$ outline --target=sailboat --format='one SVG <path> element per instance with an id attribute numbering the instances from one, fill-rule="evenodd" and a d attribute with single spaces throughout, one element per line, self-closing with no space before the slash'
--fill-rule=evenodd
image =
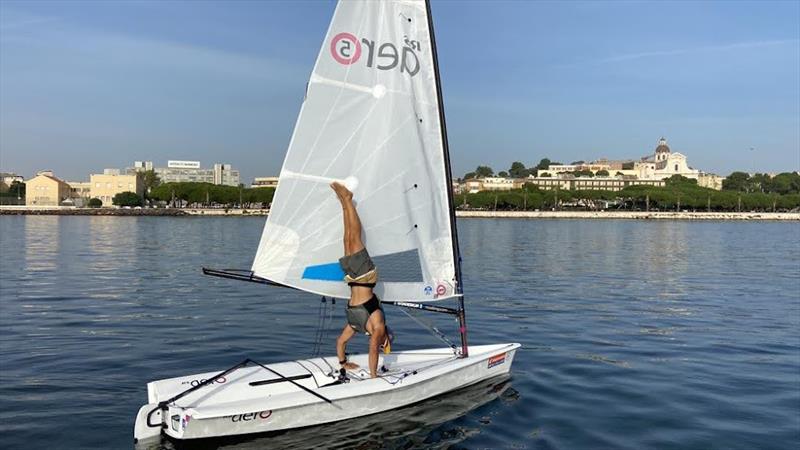
<path id="1" fill-rule="evenodd" d="M 342 250 L 342 210 L 328 184 L 337 180 L 353 191 L 365 234 L 364 241 L 381 275 L 374 290 L 383 303 L 410 311 L 448 314 L 457 319 L 460 343 L 441 348 L 400 351 L 380 355 L 378 378 L 372 378 L 361 368 L 341 374 L 336 355 L 265 364 L 249 358 L 225 370 L 152 381 L 147 384 L 148 402 L 137 411 L 133 438 L 140 440 L 165 435 L 173 439 L 184 440 L 268 432 L 306 427 L 385 412 L 508 374 L 519 343 L 467 345 L 467 330 L 447 138 L 430 4 L 424 0 L 339 1 L 312 73 L 279 179 L 279 185 L 250 271 L 202 269 L 209 275 L 291 288 L 331 298 L 349 299 L 350 292 L 338 263 Z M 369 365 L 366 353 L 348 357 L 362 368 Z M 443 306 L 442 301 L 455 302 L 455 306 Z"/>

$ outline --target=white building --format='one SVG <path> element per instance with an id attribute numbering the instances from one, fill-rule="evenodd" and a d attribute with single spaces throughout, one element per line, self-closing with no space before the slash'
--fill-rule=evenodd
<path id="1" fill-rule="evenodd" d="M 240 173 L 229 164 L 215 163 L 211 169 L 202 168 L 199 161 L 168 160 L 167 167 L 154 167 L 152 161 L 134 161 L 134 167 L 125 170 L 129 174 L 149 170 L 153 170 L 158 176 L 162 183 L 177 182 L 201 182 L 219 185 L 238 186 L 240 182 Z"/>
<path id="2" fill-rule="evenodd" d="M 259 188 L 266 187 L 277 188 L 278 183 L 279 179 L 278 177 L 256 177 L 251 185 L 251 188 Z"/>
<path id="3" fill-rule="evenodd" d="M 651 179 L 662 180 L 677 175 L 697 180 L 701 171 L 691 168 L 688 164 L 686 156 L 681 153 L 676 152 L 672 152 L 667 143 L 666 139 L 662 137 L 659 141 L 658 145 L 655 150 L 654 155 L 645 157 L 641 161 L 634 164 L 634 169 L 637 173 L 637 178 L 645 180 Z"/>

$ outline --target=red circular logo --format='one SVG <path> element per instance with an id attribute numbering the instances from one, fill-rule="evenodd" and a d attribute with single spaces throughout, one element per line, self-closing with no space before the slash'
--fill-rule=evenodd
<path id="1" fill-rule="evenodd" d="M 362 49 L 359 41 L 352 33 L 342 32 L 333 37 L 330 48 L 331 53 L 334 59 L 341 64 L 346 65 L 352 64 L 360 58 Z"/>
<path id="2" fill-rule="evenodd" d="M 447 291 L 447 289 L 445 285 L 443 284 L 438 284 L 436 289 L 436 293 L 438 296 L 445 295 Z"/>

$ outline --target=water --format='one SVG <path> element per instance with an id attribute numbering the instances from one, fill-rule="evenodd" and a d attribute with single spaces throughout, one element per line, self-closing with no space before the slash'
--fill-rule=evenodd
<path id="1" fill-rule="evenodd" d="M 204 448 L 322 447 L 397 448 L 687 448 L 710 449 L 794 448 L 800 440 L 800 225 L 796 223 L 669 222 L 577 220 L 459 220 L 471 343 L 522 342 L 510 377 L 393 413 L 264 438 L 211 441 Z M 277 288 L 201 276 L 200 266 L 248 268 L 263 225 L 264 218 L 1 217 L 0 231 L 0 448 L 131 448 L 134 413 L 146 400 L 145 384 L 150 380 L 225 368 L 249 356 L 262 361 L 283 361 L 312 353 L 319 302 L 316 297 Z M 393 308 L 387 318 L 399 337 L 395 349 L 442 345 Z M 341 302 L 334 318 L 337 329 L 344 322 Z M 330 333 L 326 353 L 333 353 L 334 331 Z M 437 317 L 447 329 L 454 333 L 454 324 Z M 353 349 L 364 350 L 364 338 Z"/>

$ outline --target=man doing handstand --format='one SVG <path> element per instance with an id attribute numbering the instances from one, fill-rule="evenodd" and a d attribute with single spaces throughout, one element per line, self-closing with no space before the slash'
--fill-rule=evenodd
<path id="1" fill-rule="evenodd" d="M 352 289 L 346 312 L 347 322 L 337 341 L 337 353 L 341 367 L 348 370 L 359 368 L 357 364 L 347 361 L 345 350 L 347 342 L 358 332 L 370 335 L 369 350 L 369 371 L 372 378 L 377 377 L 378 350 L 381 345 L 388 345 L 384 314 L 378 298 L 373 291 L 378 278 L 377 270 L 362 241 L 362 226 L 352 199 L 353 194 L 342 184 L 335 182 L 331 184 L 343 208 L 344 233 L 344 257 L 338 261 L 345 274 L 345 280 Z"/>

